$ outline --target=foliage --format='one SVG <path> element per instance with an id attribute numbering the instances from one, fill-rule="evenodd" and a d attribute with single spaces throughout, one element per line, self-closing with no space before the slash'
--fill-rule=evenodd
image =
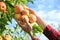
<path id="1" fill-rule="evenodd" d="M 14 9 L 15 5 L 18 5 L 16 4 L 20 5 L 25 4 L 25 6 L 27 2 L 29 2 L 33 3 L 33 1 L 31 0 L 0 0 L 0 2 L 4 2 L 5 3 L 7 8 L 7 12 L 6 12 L 4 16 L 4 14 L 1 10 L 0 13 L 0 36 L 3 34 L 8 34 L 12 36 L 12 40 L 28 40 L 26 36 L 25 38 L 26 34 L 20 27 L 17 26 L 13 28 L 15 29 L 11 29 L 7 27 L 9 26 L 5 26 L 10 24 L 8 23 L 9 21 L 12 25 L 12 21 L 11 20 L 15 18 L 13 18 L 14 14 Z M 21 36 L 21 33 L 24 32 L 23 36 Z M 18 30 L 19 30 L 19 31 L 18 32 Z"/>
<path id="2" fill-rule="evenodd" d="M 42 30 L 42 25 L 33 24 L 33 30 L 31 32 L 32 36 L 36 35 L 36 33 L 40 33 L 40 35 L 43 31 Z"/>
<path id="3" fill-rule="evenodd" d="M 17 23 L 15 27 L 13 28 L 15 29 L 12 29 L 8 27 L 5 28 L 7 29 L 3 32 L 5 36 L 7 34 L 11 35 L 12 39 L 13 40 L 29 40 L 29 35 L 22 30 Z M 27 37 L 28 37 L 28 38 L 27 39 Z"/>
<path id="4" fill-rule="evenodd" d="M 0 0 L 1 1 L 2 1 L 6 4 L 7 8 L 7 10 L 6 15 L 3 15 L 3 12 L 0 12 L 0 28 L 3 27 L 4 27 L 5 30 L 5 25 L 8 25 L 7 21 L 8 23 L 8 20 L 11 24 L 12 22 L 11 21 L 13 17 L 14 12 L 13 14 L 14 10 L 14 6 L 17 4 L 25 4 L 29 1 L 25 0 L 14 0 L 16 1 L 12 0 Z M 4 30 L 0 31 L 0 32 L 4 32 L 2 31 Z M 33 0 L 31 0 L 31 1 L 32 1 Z"/>

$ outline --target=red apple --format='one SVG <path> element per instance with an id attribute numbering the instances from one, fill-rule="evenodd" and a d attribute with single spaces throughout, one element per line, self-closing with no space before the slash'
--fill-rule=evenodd
<path id="1" fill-rule="evenodd" d="M 29 19 L 27 15 L 22 15 L 21 18 L 21 20 L 25 21 L 24 19 L 25 17 L 28 22 L 29 20 Z"/>
<path id="2" fill-rule="evenodd" d="M 23 25 L 27 23 L 26 22 L 25 19 L 28 21 L 29 21 L 29 19 L 27 15 L 22 15 L 20 19 L 22 25 L 23 24 Z M 24 18 L 26 18 L 24 19 Z"/>
<path id="3" fill-rule="evenodd" d="M 0 2 L 0 11 L 6 12 L 6 6 L 4 2 Z"/>
<path id="4" fill-rule="evenodd" d="M 29 11 L 25 9 L 25 10 L 22 11 L 22 15 L 28 15 L 29 17 Z"/>
<path id="5" fill-rule="evenodd" d="M 14 9 L 15 12 L 18 13 L 22 12 L 24 10 L 21 4 L 20 6 L 18 5 L 16 5 Z"/>
<path id="6" fill-rule="evenodd" d="M 31 23 L 36 22 L 36 16 L 32 14 L 29 15 L 29 20 Z"/>

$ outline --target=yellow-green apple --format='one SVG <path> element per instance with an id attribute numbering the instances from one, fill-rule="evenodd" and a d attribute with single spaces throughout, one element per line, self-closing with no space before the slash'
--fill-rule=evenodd
<path id="1" fill-rule="evenodd" d="M 14 14 L 14 18 L 17 20 L 20 20 L 21 14 Z"/>

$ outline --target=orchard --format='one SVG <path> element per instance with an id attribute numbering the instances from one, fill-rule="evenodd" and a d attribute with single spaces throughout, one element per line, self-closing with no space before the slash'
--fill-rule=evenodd
<path id="1" fill-rule="evenodd" d="M 26 3 L 31 2 L 33 5 L 33 1 L 31 0 L 0 0 L 0 40 L 30 40 L 26 38 L 28 37 L 24 36 L 27 34 L 27 32 L 24 31 L 19 25 L 17 21 L 20 21 L 22 25 L 25 25 L 26 27 L 26 23 L 24 19 L 26 19 L 31 25 L 33 29 L 29 29 L 32 30 L 30 32 L 31 35 L 29 36 L 36 37 L 33 35 L 36 35 L 36 33 L 40 33 L 41 35 L 42 31 L 42 30 L 41 26 L 43 25 L 38 25 L 36 22 L 37 19 L 35 15 L 33 13 L 32 14 L 30 10 L 28 10 L 28 6 L 27 8 Z M 15 27 L 13 27 L 14 29 L 13 30 L 11 29 L 7 26 L 5 25 L 9 25 L 10 22 L 12 25 L 12 19 L 14 19 L 17 23 Z M 24 32 L 23 37 L 21 36 L 21 32 Z M 19 30 L 19 31 L 18 32 L 18 30 Z M 29 31 L 29 30 L 28 29 L 28 31 Z M 15 35 L 14 36 L 14 34 L 15 34 Z M 24 37 L 25 37 L 25 38 L 24 39 Z M 35 39 L 35 38 L 34 37 L 34 39 Z M 28 34 L 29 34 L 29 33 L 28 33 Z"/>

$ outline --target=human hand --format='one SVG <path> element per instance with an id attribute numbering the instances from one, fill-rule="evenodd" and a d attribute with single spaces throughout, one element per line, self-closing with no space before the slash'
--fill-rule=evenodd
<path id="1" fill-rule="evenodd" d="M 30 24 L 25 17 L 24 20 L 26 23 L 25 25 L 21 24 L 21 21 L 17 21 L 18 25 L 26 32 L 28 33 L 32 30 L 32 26 Z"/>

